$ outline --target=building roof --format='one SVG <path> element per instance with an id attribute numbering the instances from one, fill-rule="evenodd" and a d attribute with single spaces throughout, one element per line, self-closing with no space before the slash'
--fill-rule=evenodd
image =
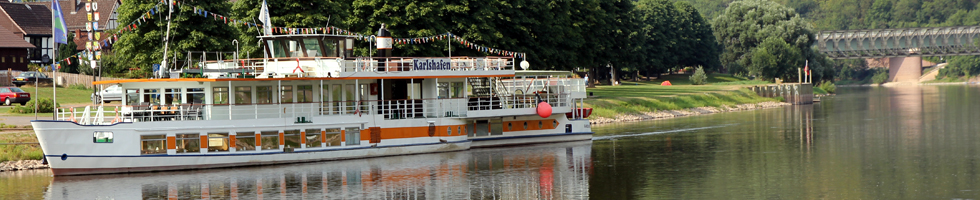
<path id="1" fill-rule="evenodd" d="M 0 48 L 35 48 L 35 46 L 24 40 L 23 37 L 18 37 L 11 31 L 7 29 L 0 25 Z"/>
<path id="2" fill-rule="evenodd" d="M 77 5 L 75 0 L 60 0 L 59 4 L 61 7 L 65 22 L 69 31 L 78 29 L 79 30 L 85 30 L 85 23 L 89 22 L 87 12 L 85 9 L 84 1 L 80 1 Z M 98 20 L 98 30 L 105 30 L 108 25 L 113 12 L 117 9 L 118 3 L 120 1 L 114 0 L 91 0 L 98 4 L 98 9 L 92 12 L 99 12 L 100 16 L 100 20 Z M 51 5 L 50 1 L 46 2 L 33 2 L 27 4 L 42 5 L 47 7 Z"/>
<path id="3" fill-rule="evenodd" d="M 25 35 L 51 35 L 51 12 L 46 6 L 17 3 L 0 2 L 0 10 L 2 10 L 5 16 L 12 20 L 15 26 L 21 30 L 22 30 Z M 17 30 L 10 30 L 16 32 L 20 32 Z M 6 27 L 12 29 L 16 28 Z"/>

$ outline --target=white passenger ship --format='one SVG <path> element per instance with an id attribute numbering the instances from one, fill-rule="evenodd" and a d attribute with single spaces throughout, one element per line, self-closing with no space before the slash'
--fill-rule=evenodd
<path id="1" fill-rule="evenodd" d="M 238 59 L 226 54 L 191 52 L 185 68 L 169 71 L 170 78 L 99 81 L 96 85 L 117 85 L 124 90 L 122 106 L 98 105 L 58 109 L 55 120 L 38 120 L 31 122 L 54 175 L 96 174 L 209 168 L 360 158 L 465 150 L 476 147 L 583 140 L 589 140 L 593 134 L 582 101 L 586 97 L 584 79 L 574 78 L 571 72 L 514 70 L 514 57 L 351 57 L 353 38 L 347 35 L 315 34 L 260 36 L 268 59 Z"/>

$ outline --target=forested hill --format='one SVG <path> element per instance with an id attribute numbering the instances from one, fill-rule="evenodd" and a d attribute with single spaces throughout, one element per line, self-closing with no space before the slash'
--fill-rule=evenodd
<path id="1" fill-rule="evenodd" d="M 812 24 L 815 31 L 832 30 L 857 29 L 898 28 L 931 27 L 971 25 L 980 25 L 980 10 L 978 6 L 979 0 L 772 0 L 788 7 L 793 8 Z M 713 19 L 723 12 L 726 7 L 735 0 L 676 0 L 680 1 L 688 1 L 694 6 L 708 19 Z"/>

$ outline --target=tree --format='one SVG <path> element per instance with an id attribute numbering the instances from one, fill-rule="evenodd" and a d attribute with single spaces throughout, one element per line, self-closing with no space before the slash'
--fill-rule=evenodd
<path id="1" fill-rule="evenodd" d="M 215 20 L 212 16 L 206 16 L 195 14 L 195 7 L 215 13 L 229 13 L 231 7 L 225 0 L 197 0 L 195 1 L 184 1 L 174 6 L 170 33 L 168 59 L 182 62 L 188 51 L 234 51 L 232 41 L 239 34 L 236 30 L 222 21 Z M 164 38 L 167 27 L 167 12 L 168 6 L 164 4 L 156 4 L 160 1 L 148 0 L 132 0 L 120 5 L 118 10 L 120 22 L 132 22 L 143 17 L 145 13 L 153 9 L 152 17 L 139 21 L 134 30 L 123 31 L 118 42 L 114 44 L 113 48 L 121 60 L 126 60 L 128 67 L 140 69 L 131 72 L 130 77 L 145 77 L 151 69 L 153 64 L 159 64 L 163 60 Z M 175 65 L 165 67 L 179 67 L 180 62 L 171 62 Z"/>
<path id="2" fill-rule="evenodd" d="M 77 45 L 74 41 L 75 36 L 73 32 L 68 32 L 67 38 L 68 44 L 58 44 L 58 56 L 55 61 L 61 63 L 61 67 L 58 72 L 78 73 L 78 65 L 79 61 L 76 56 L 77 52 Z M 65 60 L 67 57 L 67 61 Z"/>
<path id="3" fill-rule="evenodd" d="M 638 41 L 639 45 L 638 52 L 641 56 L 640 63 L 645 64 L 644 69 L 656 73 L 664 72 L 671 68 L 676 66 L 678 59 L 678 55 L 676 50 L 685 48 L 686 44 L 683 46 L 677 43 L 680 41 L 677 20 L 681 13 L 667 0 L 641 0 L 636 3 L 637 21 L 640 25 Z"/>
<path id="4" fill-rule="evenodd" d="M 733 2 L 723 13 L 713 20 L 712 27 L 718 41 L 724 46 L 724 50 L 720 57 L 724 66 L 745 66 L 749 71 L 762 69 L 768 63 L 755 64 L 758 57 L 760 62 L 770 62 L 774 58 L 792 60 L 778 60 L 774 62 L 795 64 L 802 60 L 792 56 L 779 56 L 772 51 L 780 49 L 768 49 L 756 52 L 755 48 L 768 39 L 772 38 L 781 40 L 788 45 L 788 49 L 796 50 L 804 58 L 811 58 L 818 57 L 818 53 L 812 52 L 810 47 L 816 38 L 807 22 L 791 9 L 767 0 L 745 0 Z M 729 71 L 735 74 L 742 74 L 747 73 L 739 68 L 729 67 Z M 782 44 L 771 40 L 769 48 L 782 48 Z M 756 71 L 752 73 L 768 74 L 772 77 L 789 77 L 782 75 Z M 767 53 L 757 56 L 749 53 Z M 791 73 L 790 77 L 795 77 L 797 73 Z"/>
<path id="5" fill-rule="evenodd" d="M 720 66 L 718 45 L 712 31 L 711 26 L 692 5 L 686 2 L 679 1 L 674 3 L 680 14 L 676 20 L 678 25 L 679 38 L 678 45 L 674 50 L 678 57 L 677 67 L 694 66 L 702 66 L 712 70 L 718 70 Z"/>
<path id="6" fill-rule="evenodd" d="M 804 59 L 800 53 L 800 50 L 791 46 L 780 38 L 775 37 L 771 37 L 766 39 L 756 48 L 752 50 L 751 55 L 752 62 L 748 66 L 748 70 L 749 74 L 756 75 L 768 80 L 774 78 L 782 78 L 785 80 L 792 76 L 796 77 L 797 73 L 791 73 L 791 70 L 804 65 Z"/>

